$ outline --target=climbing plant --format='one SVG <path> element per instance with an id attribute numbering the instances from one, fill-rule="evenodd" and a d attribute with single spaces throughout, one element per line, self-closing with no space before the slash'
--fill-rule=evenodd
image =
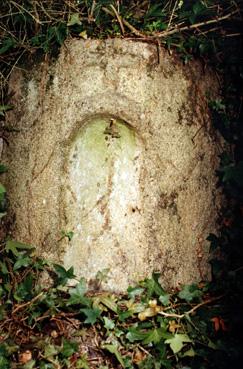
<path id="1" fill-rule="evenodd" d="M 68 269 L 36 257 L 34 247 L 8 239 L 1 247 L 0 275 L 1 281 L 0 297 L 1 301 L 0 316 L 0 368 L 91 368 L 193 368 L 228 368 L 229 362 L 236 369 L 240 343 L 228 334 L 232 324 L 225 313 L 223 306 L 220 304 L 225 294 L 212 293 L 209 282 L 185 286 L 179 291 L 166 292 L 159 282 L 159 274 L 153 273 L 152 277 L 141 282 L 136 286 L 129 287 L 126 294 L 120 295 L 104 292 L 88 290 L 84 279 L 77 280 L 76 286 L 70 286 L 70 280 L 76 279 L 73 268 Z M 97 285 L 105 275 L 97 272 Z"/>
<path id="2" fill-rule="evenodd" d="M 208 100 L 214 126 L 228 143 L 228 151 L 221 154 L 218 180 L 227 200 L 219 221 L 220 233 L 207 236 L 211 246 L 213 282 L 196 285 L 185 286 L 179 291 L 164 291 L 156 275 L 132 287 L 123 296 L 88 291 L 83 279 L 78 281 L 75 287 L 69 286 L 69 279 L 76 279 L 73 269 L 65 270 L 61 265 L 51 265 L 48 261 L 37 258 L 33 247 L 2 237 L 0 248 L 0 369 L 11 368 L 130 368 L 181 368 L 185 369 L 240 368 L 241 346 L 243 335 L 242 303 L 243 283 L 242 217 L 243 213 L 242 85 L 243 74 L 242 51 L 242 2 L 227 0 L 218 1 L 208 0 L 123 1 L 113 0 L 46 0 L 42 1 L 22 0 L 0 0 L 0 79 L 1 95 L 0 106 L 1 140 L 7 144 L 9 127 L 4 124 L 7 111 L 15 108 L 9 104 L 10 98 L 7 89 L 9 77 L 13 69 L 21 67 L 27 59 L 29 63 L 38 61 L 46 57 L 55 57 L 63 43 L 70 37 L 83 39 L 116 37 L 127 38 L 155 44 L 158 48 L 165 47 L 169 53 L 178 53 L 185 64 L 194 58 L 200 58 L 204 67 L 212 66 L 219 78 L 221 93 L 217 100 Z M 6 189 L 0 184 L 0 218 L 5 216 L 7 204 Z M 47 279 L 49 287 L 42 288 L 44 275 Z M 104 273 L 98 273 L 98 287 L 101 277 L 106 278 Z M 1 164 L 0 173 L 8 170 Z"/>
<path id="3" fill-rule="evenodd" d="M 1 0 L 0 33 L 1 38 L 0 57 L 3 81 L 7 79 L 12 68 L 20 61 L 27 57 L 33 56 L 40 52 L 46 53 L 56 51 L 68 37 L 88 38 L 127 37 L 164 45 L 171 50 L 177 50 L 186 62 L 195 54 L 206 58 L 210 55 L 218 61 L 222 60 L 222 48 L 232 43 L 240 36 L 238 28 L 241 18 L 240 1 L 217 1 L 207 0 L 203 1 L 177 0 L 160 1 L 152 0 L 139 1 L 113 0 L 63 0 L 30 1 L 24 0 L 16 1 L 12 0 L 7 1 Z"/>

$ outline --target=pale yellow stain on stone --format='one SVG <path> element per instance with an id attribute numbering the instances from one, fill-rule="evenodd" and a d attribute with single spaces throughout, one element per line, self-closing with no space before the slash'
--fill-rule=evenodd
<path id="1" fill-rule="evenodd" d="M 127 282 L 126 272 L 129 271 L 129 278 L 131 282 L 139 277 L 144 260 L 145 255 L 138 250 L 143 231 L 143 223 L 139 181 L 141 161 L 141 144 L 134 130 L 125 123 L 113 118 L 99 118 L 95 119 L 84 125 L 83 129 L 78 133 L 71 145 L 67 162 L 66 193 L 66 205 L 65 212 L 67 221 L 66 228 L 72 230 L 74 234 L 64 258 L 65 263 L 67 267 L 74 266 L 77 271 L 82 265 L 82 273 L 89 275 L 95 275 L 98 270 L 109 269 L 113 280 L 125 289 Z"/>

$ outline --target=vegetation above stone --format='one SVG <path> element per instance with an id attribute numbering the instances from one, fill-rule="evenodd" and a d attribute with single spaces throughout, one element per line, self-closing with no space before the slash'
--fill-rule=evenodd
<path id="1" fill-rule="evenodd" d="M 119 368 L 176 368 L 180 369 L 241 368 L 241 345 L 243 337 L 242 302 L 243 253 L 242 246 L 243 173 L 242 126 L 242 85 L 243 71 L 242 66 L 241 1 L 147 1 L 112 1 L 108 0 L 88 1 L 41 1 L 1 1 L 0 31 L 1 100 L 0 104 L 1 140 L 8 141 L 8 131 L 14 128 L 4 126 L 5 113 L 13 107 L 8 104 L 7 83 L 12 70 L 22 62 L 56 53 L 67 37 L 91 38 L 123 37 L 155 43 L 158 47 L 165 46 L 169 53 L 177 51 L 185 63 L 195 56 L 199 56 L 206 67 L 213 64 L 222 84 L 222 98 L 210 102 L 214 125 L 230 143 L 230 151 L 221 155 L 221 165 L 218 175 L 229 205 L 222 213 L 220 236 L 210 235 L 212 257 L 213 282 L 209 284 L 202 283 L 196 286 L 184 286 L 181 291 L 165 292 L 159 283 L 157 275 L 129 289 L 125 296 L 117 296 L 95 291 L 87 292 L 84 280 L 80 280 L 75 288 L 68 286 L 68 280 L 74 277 L 72 268 L 66 271 L 62 266 L 52 266 L 47 261 L 36 258 L 32 247 L 3 238 L 1 242 L 0 281 L 0 369 L 10 368 Z M 1 217 L 6 213 L 6 189 L 0 185 L 0 205 Z M 41 288 L 40 276 L 46 271 L 54 280 L 49 287 Z M 97 286 L 104 275 L 99 272 Z M 1 165 L 0 173 L 7 169 Z"/>

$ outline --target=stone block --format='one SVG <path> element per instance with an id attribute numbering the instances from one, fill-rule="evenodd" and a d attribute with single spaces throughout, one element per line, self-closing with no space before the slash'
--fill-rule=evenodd
<path id="1" fill-rule="evenodd" d="M 77 274 L 92 280 L 98 271 L 109 268 L 109 280 L 103 287 L 122 292 L 130 284 L 150 275 L 155 270 L 161 273 L 162 284 L 167 288 L 210 278 L 208 243 L 206 239 L 210 232 L 215 232 L 221 200 L 215 173 L 222 142 L 212 127 L 208 107 L 208 93 L 216 96 L 218 87 L 213 72 L 204 70 L 198 61 L 184 66 L 177 56 L 170 56 L 166 50 L 158 50 L 156 46 L 136 41 L 114 39 L 110 40 L 72 40 L 64 45 L 56 62 L 45 61 L 38 65 L 12 72 L 9 88 L 15 109 L 8 113 L 6 124 L 14 128 L 9 134 L 9 146 L 4 145 L 3 158 L 9 170 L 5 178 L 10 200 L 11 235 L 18 240 L 36 245 L 38 253 L 64 263 L 66 267 L 74 266 Z M 73 232 L 73 239 L 61 238 L 61 231 Z"/>

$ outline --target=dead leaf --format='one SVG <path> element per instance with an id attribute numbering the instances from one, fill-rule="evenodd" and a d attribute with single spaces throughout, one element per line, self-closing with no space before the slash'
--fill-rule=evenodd
<path id="1" fill-rule="evenodd" d="M 141 362 L 146 358 L 146 354 L 140 350 L 138 349 L 136 349 L 133 359 L 133 361 L 135 364 L 139 364 Z"/>
<path id="2" fill-rule="evenodd" d="M 31 360 L 32 360 L 32 355 L 31 351 L 27 350 L 24 352 L 19 354 L 19 363 L 24 364 L 25 364 Z"/>
<path id="3" fill-rule="evenodd" d="M 214 329 L 216 332 L 219 331 L 220 327 L 219 318 L 217 317 L 215 317 L 210 320 L 212 321 L 214 325 Z"/>
<path id="4" fill-rule="evenodd" d="M 182 326 L 179 324 L 174 320 L 170 321 L 169 322 L 169 330 L 168 328 L 169 332 L 170 332 L 174 334 L 176 332 L 177 328 L 179 328 Z"/>
<path id="5" fill-rule="evenodd" d="M 56 338 L 58 337 L 58 334 L 56 330 L 52 330 L 54 331 L 51 331 L 51 337 Z"/>
<path id="6" fill-rule="evenodd" d="M 138 317 L 140 321 L 143 321 L 150 317 L 156 316 L 161 311 L 161 307 L 160 307 L 156 305 L 155 307 L 150 307 L 146 309 L 138 314 Z"/>
<path id="7" fill-rule="evenodd" d="M 213 322 L 214 326 L 215 333 L 216 332 L 218 332 L 220 330 L 224 331 L 228 331 L 228 329 L 226 325 L 224 320 L 220 317 L 214 317 L 210 320 Z"/>
<path id="8" fill-rule="evenodd" d="M 155 298 L 154 300 L 150 300 L 149 303 L 149 307 L 154 308 L 157 306 L 157 301 Z"/>

